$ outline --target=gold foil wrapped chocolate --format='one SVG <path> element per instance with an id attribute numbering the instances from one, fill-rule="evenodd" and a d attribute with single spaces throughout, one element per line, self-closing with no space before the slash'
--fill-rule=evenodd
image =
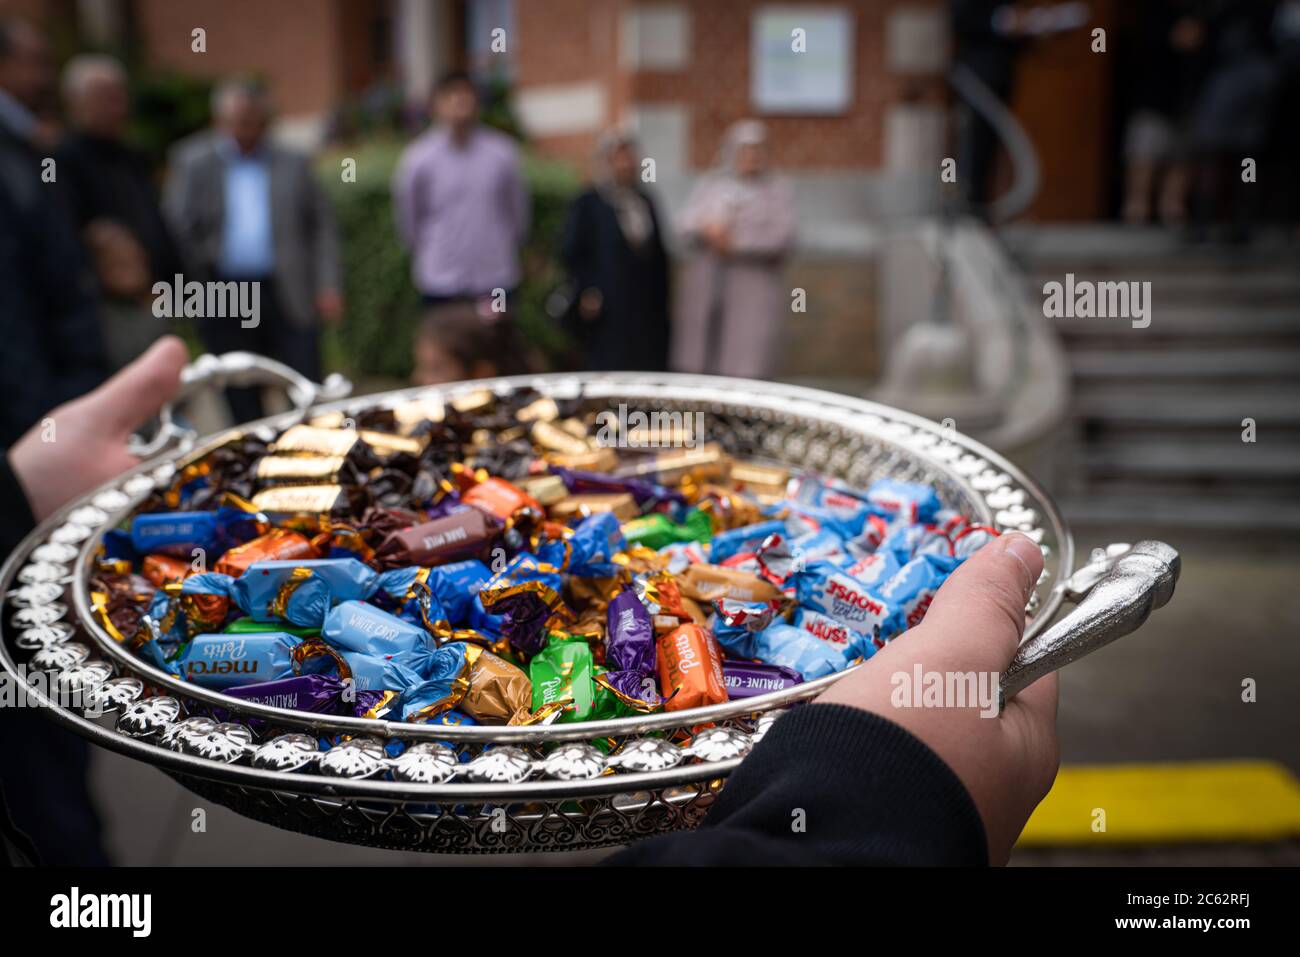
<path id="1" fill-rule="evenodd" d="M 544 475 L 532 476 L 519 480 L 516 484 L 522 491 L 531 496 L 543 506 L 548 507 L 562 501 L 568 496 L 567 487 L 558 475 Z"/>
<path id="2" fill-rule="evenodd" d="M 529 724 L 532 698 L 531 681 L 522 670 L 482 647 L 474 645 L 466 648 L 466 657 L 470 664 L 468 688 L 458 707 L 482 724 Z"/>
<path id="3" fill-rule="evenodd" d="M 574 454 L 555 452 L 547 453 L 545 457 L 547 461 L 562 467 L 582 471 L 605 472 L 613 472 L 619 463 L 617 453 L 611 448 L 602 447 Z"/>
<path id="4" fill-rule="evenodd" d="M 606 512 L 613 512 L 620 522 L 626 522 L 639 516 L 640 511 L 633 496 L 628 493 L 582 493 L 568 496 L 548 509 L 549 516 L 556 521 L 567 523 L 575 519 Z"/>
<path id="5" fill-rule="evenodd" d="M 256 510 L 275 515 L 290 515 L 299 513 L 316 514 L 329 514 L 347 505 L 346 489 L 338 485 L 294 485 L 272 487 L 259 492 L 251 499 Z"/>
<path id="6" fill-rule="evenodd" d="M 274 484 L 288 483 L 303 484 L 336 484 L 346 464 L 346 457 L 339 456 L 271 455 L 260 459 L 254 469 L 254 477 L 263 482 Z"/>
<path id="7" fill-rule="evenodd" d="M 361 438 L 356 431 L 351 429 L 330 428 L 308 425 L 297 425 L 289 428 L 273 443 L 272 450 L 277 453 L 299 454 L 338 457 L 346 456 Z"/>
<path id="8" fill-rule="evenodd" d="M 532 441 L 543 450 L 569 455 L 583 455 L 590 451 L 589 445 L 585 439 L 577 437 L 559 426 L 543 421 L 533 422 L 530 434 Z"/>

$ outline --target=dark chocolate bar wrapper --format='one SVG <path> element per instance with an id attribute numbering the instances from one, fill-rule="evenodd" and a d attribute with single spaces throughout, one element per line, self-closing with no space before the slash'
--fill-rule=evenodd
<path id="1" fill-rule="evenodd" d="M 501 529 L 501 524 L 484 511 L 476 508 L 464 507 L 452 511 L 442 517 L 390 533 L 376 551 L 377 558 L 388 564 L 430 566 L 454 562 L 469 558 L 480 558 L 485 554 L 490 543 Z"/>

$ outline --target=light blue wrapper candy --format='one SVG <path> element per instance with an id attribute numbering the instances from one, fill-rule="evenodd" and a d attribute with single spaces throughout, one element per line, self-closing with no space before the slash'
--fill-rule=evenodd
<path id="1" fill-rule="evenodd" d="M 953 571 L 963 562 L 963 558 L 926 554 L 913 559 L 878 589 L 879 595 L 896 609 L 896 613 L 901 619 L 899 631 L 914 627 L 921 622 L 935 594 Z"/>

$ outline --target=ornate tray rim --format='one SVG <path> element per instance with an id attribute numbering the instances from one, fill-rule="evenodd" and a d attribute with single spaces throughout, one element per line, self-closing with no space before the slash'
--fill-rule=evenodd
<path id="1" fill-rule="evenodd" d="M 1051 622 L 1064 597 L 1057 585 L 1073 571 L 1073 541 L 1054 501 L 1032 478 L 994 451 L 931 420 L 862 399 L 800 387 L 719 377 L 669 374 L 612 373 L 592 376 L 563 374 L 517 376 L 397 390 L 338 400 L 312 407 L 312 414 L 388 405 L 418 397 L 449 398 L 484 389 L 505 393 L 525 386 L 551 392 L 599 398 L 602 385 L 611 398 L 657 387 L 673 389 L 673 398 L 750 405 L 758 394 L 782 412 L 826 421 L 826 409 L 835 409 L 844 417 L 870 415 L 885 421 L 896 421 L 949 442 L 1006 474 L 1044 509 L 1039 524 L 1050 523 L 1056 539 L 1056 553 L 1049 561 L 1048 589 L 1026 629 L 1026 640 Z M 92 615 L 88 599 L 89 566 L 104 529 L 113 527 L 134 510 L 142 496 L 137 496 L 116 512 L 81 545 L 70 589 L 78 623 L 93 635 L 99 649 L 124 668 L 173 693 L 249 717 L 307 729 L 332 728 L 349 733 L 419 740 L 493 741 L 499 743 L 582 740 L 614 734 L 638 733 L 762 711 L 811 698 L 857 667 L 801 685 L 792 691 L 771 693 L 699 709 L 584 723 L 526 727 L 470 726 L 431 726 L 372 719 L 327 716 L 260 705 L 185 682 L 136 657 L 114 640 Z M 33 540 L 45 537 L 71 513 L 108 489 L 119 488 L 131 478 L 171 464 L 178 467 L 207 453 L 240 433 L 263 426 L 280 427 L 301 417 L 301 413 L 284 412 L 206 436 L 184 455 L 162 454 L 79 498 L 46 521 L 13 554 L 26 556 Z M 984 496 L 925 449 L 909 448 L 910 454 L 926 457 L 934 468 L 944 470 L 972 499 L 983 502 Z M 7 582 L 12 570 L 7 561 L 0 573 L 0 583 Z M 703 390 L 706 394 L 681 393 L 681 389 Z"/>

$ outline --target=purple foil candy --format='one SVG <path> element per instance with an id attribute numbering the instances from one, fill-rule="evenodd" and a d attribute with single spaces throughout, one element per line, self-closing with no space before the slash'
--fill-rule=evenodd
<path id="1" fill-rule="evenodd" d="M 656 643 L 651 615 L 633 589 L 626 589 L 610 601 L 607 612 L 606 664 L 610 671 L 630 671 L 645 674 L 654 674 L 657 668 Z"/>
<path id="2" fill-rule="evenodd" d="M 550 471 L 561 478 L 570 493 L 627 493 L 633 496 L 639 506 L 644 506 L 648 503 L 675 502 L 684 504 L 686 500 L 680 492 L 652 482 L 630 477 L 618 477 L 605 473 L 575 470 L 552 465 Z"/>
<path id="3" fill-rule="evenodd" d="M 723 660 L 723 674 L 728 695 L 731 700 L 751 697 L 787 689 L 803 682 L 802 676 L 798 672 L 786 667 L 739 660 Z"/>
<path id="4" fill-rule="evenodd" d="M 653 673 L 646 672 L 621 670 L 605 672 L 604 678 L 610 686 L 626 698 L 635 701 L 642 701 L 653 707 L 659 706 L 663 699 L 659 693 Z"/>
<path id="5" fill-rule="evenodd" d="M 345 689 L 345 683 L 332 675 L 310 674 L 225 689 L 224 693 L 251 702 L 284 709 L 326 714 L 337 714 L 341 712 L 342 696 Z M 362 693 L 358 693 L 358 704 Z"/>

